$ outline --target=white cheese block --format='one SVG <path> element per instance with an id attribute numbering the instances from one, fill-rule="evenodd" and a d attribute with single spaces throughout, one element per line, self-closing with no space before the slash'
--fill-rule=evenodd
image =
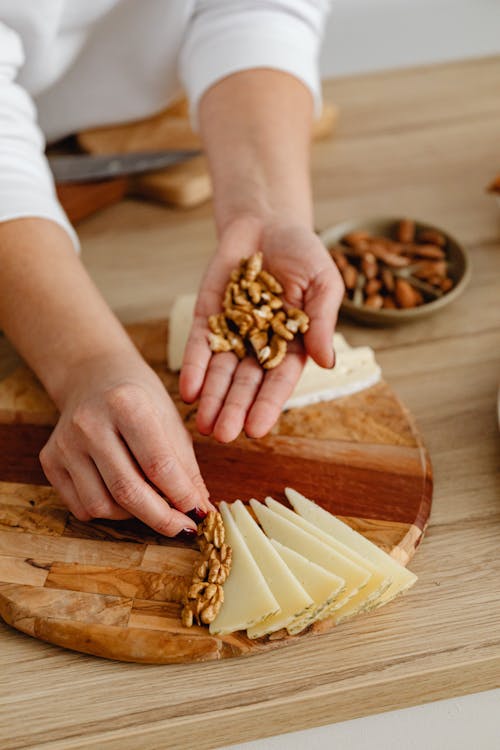
<path id="1" fill-rule="evenodd" d="M 248 628 L 247 632 L 248 638 L 258 638 L 269 634 L 287 626 L 296 618 L 302 615 L 315 603 L 292 573 L 240 500 L 231 505 L 231 511 L 239 531 L 244 539 L 251 554 L 257 564 L 280 608 L 278 613 L 270 616 L 258 624 Z"/>
<path id="2" fill-rule="evenodd" d="M 249 628 L 279 611 L 279 606 L 237 527 L 227 504 L 223 502 L 218 506 L 223 519 L 227 544 L 231 545 L 233 556 L 231 570 L 223 588 L 224 594 L 224 601 L 216 618 L 209 626 L 210 633 L 222 635 Z"/>
<path id="3" fill-rule="evenodd" d="M 376 545 L 330 513 L 296 491 L 290 488 L 286 488 L 285 492 L 289 501 L 298 514 L 321 530 L 347 546 L 377 567 L 379 571 L 392 580 L 391 584 L 375 603 L 377 606 L 386 603 L 402 592 L 411 587 L 417 579 L 416 575 L 400 564 Z"/>
<path id="4" fill-rule="evenodd" d="M 333 548 L 355 563 L 369 572 L 371 576 L 367 584 L 343 606 L 335 610 L 334 615 L 335 622 L 337 623 L 362 611 L 369 609 L 374 602 L 388 589 L 392 580 L 375 565 L 350 548 L 305 519 L 301 516 L 272 498 L 266 498 L 266 504 L 274 511 Z M 323 614 L 323 618 L 331 615 L 328 608 Z"/>
<path id="5" fill-rule="evenodd" d="M 336 345 L 336 363 L 333 370 L 322 368 L 309 358 L 298 383 L 290 398 L 284 405 L 284 409 L 296 408 L 324 401 L 331 400 L 357 392 L 376 384 L 381 379 L 381 370 L 375 359 L 373 350 L 369 347 L 348 348 Z M 334 337 L 334 345 L 339 342 L 337 333 Z"/>
<path id="6" fill-rule="evenodd" d="M 181 369 L 185 347 L 187 342 L 193 319 L 197 296 L 196 294 L 191 294 L 179 296 L 175 299 L 169 315 L 168 348 L 167 355 L 167 361 L 169 369 L 174 372 Z"/>
<path id="7" fill-rule="evenodd" d="M 315 604 L 302 616 L 297 616 L 286 628 L 291 635 L 298 633 L 318 618 L 322 610 L 328 605 L 332 603 L 343 590 L 345 585 L 344 580 L 275 540 L 271 539 L 271 543 L 290 570 L 313 600 Z"/>
<path id="8" fill-rule="evenodd" d="M 352 348 L 347 342 L 344 336 L 336 331 L 333 336 L 333 346 L 336 353 L 344 352 Z"/>
<path id="9" fill-rule="evenodd" d="M 345 580 L 345 590 L 336 600 L 333 606 L 341 607 L 364 586 L 368 583 L 371 574 L 364 568 L 360 567 L 328 545 L 320 541 L 315 537 L 255 500 L 251 500 L 250 504 L 267 535 Z"/>
<path id="10" fill-rule="evenodd" d="M 313 360 L 308 359 L 300 379 L 292 395 L 283 408 L 288 409 L 337 398 L 362 390 L 380 381 L 381 371 L 375 360 L 373 351 L 368 347 L 351 348 L 341 334 L 335 333 L 333 337 L 333 345 L 336 352 L 336 364 L 333 370 L 322 369 Z M 170 313 L 167 360 L 169 369 L 174 372 L 180 370 L 186 345 L 193 319 L 197 294 L 181 295 L 175 299 Z"/>

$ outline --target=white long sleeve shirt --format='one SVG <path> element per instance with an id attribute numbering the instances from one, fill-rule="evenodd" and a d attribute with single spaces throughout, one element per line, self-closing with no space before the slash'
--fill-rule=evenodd
<path id="1" fill-rule="evenodd" d="M 50 171 L 44 155 L 45 144 L 86 128 L 137 120 L 161 110 L 186 90 L 195 122 L 198 101 L 210 86 L 231 73 L 252 68 L 272 68 L 290 73 L 308 85 L 317 103 L 320 97 L 317 57 L 329 0 L 0 0 L 0 221 L 29 216 L 48 218 L 66 228 L 77 246 L 76 235 L 57 200 Z"/>

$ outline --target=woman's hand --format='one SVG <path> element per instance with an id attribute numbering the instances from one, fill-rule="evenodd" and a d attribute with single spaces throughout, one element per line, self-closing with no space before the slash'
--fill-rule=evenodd
<path id="1" fill-rule="evenodd" d="M 308 353 L 322 367 L 333 368 L 335 359 L 332 344 L 332 338 L 343 291 L 343 283 L 334 263 L 318 237 L 308 227 L 276 223 L 265 224 L 253 218 L 243 218 L 235 221 L 222 233 L 218 250 L 209 266 L 202 283 L 195 312 L 195 318 L 185 353 L 180 379 L 181 395 L 188 403 L 200 398 L 196 425 L 202 434 L 211 434 L 222 443 L 236 439 L 243 427 L 249 437 L 261 437 L 269 431 L 279 417 L 282 407 L 291 394 L 299 378 Z M 245 357 L 240 363 L 233 352 L 213 355 L 209 348 L 207 319 L 210 314 L 220 312 L 223 293 L 231 271 L 243 257 L 247 257 L 257 251 L 263 251 L 264 265 L 283 285 L 286 304 L 304 309 L 310 318 L 310 325 L 302 345 L 294 340 L 284 360 L 275 370 L 264 371 L 252 356 Z"/>
<path id="2" fill-rule="evenodd" d="M 119 520 L 135 516 L 164 536 L 172 537 L 183 531 L 195 533 L 196 525 L 193 519 L 200 520 L 212 506 L 198 468 L 191 440 L 175 407 L 159 379 L 136 352 L 121 352 L 91 359 L 72 371 L 64 388 L 59 422 L 40 455 L 41 464 L 48 479 L 74 515 L 82 521 L 98 518 Z"/>

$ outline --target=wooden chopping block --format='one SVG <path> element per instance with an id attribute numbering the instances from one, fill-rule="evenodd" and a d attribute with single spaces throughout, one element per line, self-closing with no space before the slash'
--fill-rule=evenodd
<path id="1" fill-rule="evenodd" d="M 68 183 L 56 185 L 57 196 L 71 223 L 75 224 L 105 207 L 117 203 L 124 198 L 127 193 L 129 184 L 126 177 L 92 183 Z"/>
<path id="2" fill-rule="evenodd" d="M 85 131 L 78 135 L 78 144 L 89 153 L 102 154 L 167 149 L 191 149 L 202 148 L 199 136 L 193 132 L 190 125 L 186 100 L 181 100 L 160 113 L 139 122 Z M 133 178 L 130 183 L 130 190 L 132 194 L 159 201 L 176 207 L 189 208 L 200 204 L 211 198 L 212 188 L 205 159 L 200 157 L 167 169 Z M 320 116 L 314 123 L 312 134 L 313 141 L 329 137 L 333 132 L 338 115 L 336 108 L 332 104 L 326 103 Z"/>
<path id="3" fill-rule="evenodd" d="M 154 200 L 177 207 L 187 209 L 198 205 L 209 199 L 212 193 L 211 182 L 205 157 L 200 155 L 184 163 L 173 166 L 167 169 L 138 176 L 131 180 L 129 191 L 142 197 Z"/>

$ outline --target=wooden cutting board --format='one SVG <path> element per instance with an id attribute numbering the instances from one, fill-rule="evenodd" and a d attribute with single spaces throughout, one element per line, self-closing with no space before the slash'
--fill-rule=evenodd
<path id="1" fill-rule="evenodd" d="M 179 576 L 188 576 L 199 553 L 190 545 L 160 537 L 137 521 L 80 523 L 69 513 L 45 481 L 37 456 L 58 416 L 56 410 L 33 375 L 14 357 L 4 357 L 0 380 L 0 615 L 12 626 L 39 639 L 79 651 L 120 660 L 153 663 L 201 661 L 263 652 L 330 630 L 334 625 L 328 620 L 312 625 L 307 632 L 291 638 L 284 630 L 253 642 L 243 633 L 214 638 L 205 627 L 182 628 L 179 604 L 168 600 L 170 583 Z M 228 447 L 195 435 L 196 454 L 213 500 L 262 499 L 269 494 L 286 503 L 282 490 L 287 484 L 311 496 L 406 565 L 420 543 L 430 512 L 433 481 L 429 459 L 411 417 L 387 384 L 382 382 L 361 393 L 283 414 L 271 435 L 257 441 L 241 437 Z M 168 371 L 165 356 L 168 327 L 165 321 L 131 326 L 128 330 L 136 344 L 158 373 L 174 399 L 187 427 L 194 432 L 194 407 L 183 404 L 178 396 L 177 377 Z"/>

